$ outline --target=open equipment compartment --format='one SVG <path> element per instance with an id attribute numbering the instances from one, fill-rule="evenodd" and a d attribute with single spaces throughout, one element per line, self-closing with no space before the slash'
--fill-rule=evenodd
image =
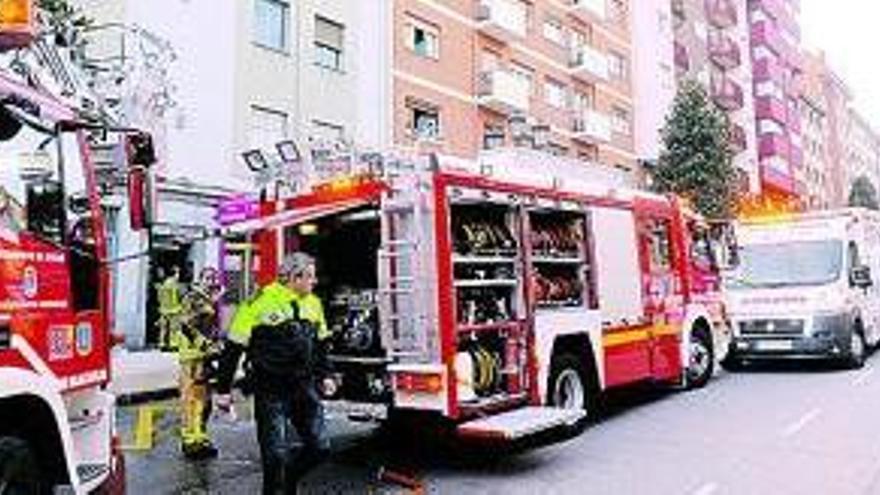
<path id="1" fill-rule="evenodd" d="M 540 208 L 528 211 L 528 227 L 530 271 L 533 290 L 532 296 L 537 309 L 558 308 L 573 308 L 582 307 L 588 298 L 588 253 L 586 240 L 587 236 L 585 214 L 580 211 L 570 211 L 553 208 Z"/>
<path id="2" fill-rule="evenodd" d="M 479 414 L 491 409 L 501 409 L 522 403 L 528 399 L 527 346 L 527 317 L 522 247 L 522 209 L 510 197 L 501 195 L 488 197 L 484 194 L 465 194 L 450 203 L 453 255 L 453 287 L 456 312 L 456 363 L 459 405 L 464 415 Z"/>
<path id="3" fill-rule="evenodd" d="M 323 300 L 328 327 L 332 333 L 330 358 L 341 384 L 340 391 L 332 398 L 360 402 L 386 403 L 391 399 L 386 367 L 388 363 L 387 354 L 381 343 L 378 314 L 376 262 L 380 239 L 380 217 L 374 204 L 321 217 L 306 223 L 285 227 L 285 252 L 300 250 L 315 256 L 319 282 L 314 292 Z"/>

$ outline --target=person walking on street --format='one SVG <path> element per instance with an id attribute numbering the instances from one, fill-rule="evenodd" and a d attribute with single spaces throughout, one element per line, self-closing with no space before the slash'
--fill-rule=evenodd
<path id="1" fill-rule="evenodd" d="M 260 447 L 263 470 L 263 491 L 264 495 L 296 493 L 297 482 L 329 453 L 329 443 L 325 430 L 324 412 L 318 395 L 317 386 L 319 381 L 325 393 L 333 394 L 337 385 L 330 377 L 325 347 L 329 336 L 321 300 L 312 292 L 316 283 L 315 262 L 308 254 L 297 252 L 285 258 L 280 267 L 278 280 L 261 288 L 255 298 L 241 305 L 233 318 L 221 361 L 216 400 L 219 409 L 231 411 L 232 402 L 229 394 L 234 374 L 242 354 L 246 352 L 251 366 L 258 440 Z M 295 445 L 295 436 L 299 436 L 300 446 Z"/>
<path id="2" fill-rule="evenodd" d="M 218 453 L 209 436 L 207 425 L 211 410 L 210 362 L 218 351 L 216 336 L 217 319 L 216 304 L 221 292 L 213 269 L 205 268 L 182 300 L 179 326 L 171 341 L 177 352 L 180 365 L 180 383 L 179 388 L 181 420 L 181 451 L 187 459 L 204 459 L 216 457 Z"/>

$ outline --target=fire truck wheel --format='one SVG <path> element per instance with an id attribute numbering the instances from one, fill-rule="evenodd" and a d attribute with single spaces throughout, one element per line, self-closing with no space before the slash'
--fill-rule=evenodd
<path id="1" fill-rule="evenodd" d="M 549 399 L 552 405 L 567 409 L 581 409 L 586 411 L 586 420 L 590 421 L 596 417 L 598 410 L 598 404 L 595 381 L 592 374 L 587 372 L 581 359 L 572 354 L 559 354 L 552 359 L 550 379 L 550 392 Z"/>
<path id="2" fill-rule="evenodd" d="M 709 332 L 704 326 L 697 326 L 691 331 L 689 349 L 688 367 L 685 372 L 687 389 L 693 389 L 700 388 L 706 385 L 714 371 L 714 355 Z"/>
<path id="3" fill-rule="evenodd" d="M 36 495 L 41 493 L 39 482 L 40 478 L 35 457 L 31 449 L 25 441 L 14 437 L 0 437 L 0 495 Z"/>
<path id="4" fill-rule="evenodd" d="M 866 354 L 866 345 L 864 335 L 861 329 L 861 325 L 857 323 L 857 330 L 852 334 L 849 352 L 846 359 L 846 366 L 850 369 L 859 369 L 864 366 Z"/>

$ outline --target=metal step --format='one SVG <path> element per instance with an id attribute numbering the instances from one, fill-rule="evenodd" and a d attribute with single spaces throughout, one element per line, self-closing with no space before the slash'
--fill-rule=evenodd
<path id="1" fill-rule="evenodd" d="M 77 474 L 82 484 L 87 484 L 105 475 L 109 470 L 109 466 L 105 464 L 81 464 L 76 467 Z"/>
<path id="2" fill-rule="evenodd" d="M 457 427 L 458 434 L 463 437 L 512 441 L 560 427 L 572 426 L 585 417 L 585 411 L 546 407 L 530 406 L 481 418 L 464 423 Z"/>

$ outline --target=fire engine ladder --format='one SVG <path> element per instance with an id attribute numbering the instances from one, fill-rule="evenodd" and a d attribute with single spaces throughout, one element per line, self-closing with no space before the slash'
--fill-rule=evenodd
<path id="1" fill-rule="evenodd" d="M 380 324 L 384 343 L 391 357 L 399 362 L 422 363 L 430 361 L 432 339 L 428 332 L 436 332 L 436 326 L 430 324 L 429 317 L 430 300 L 426 282 L 429 267 L 425 263 L 430 255 L 430 248 L 427 237 L 426 219 L 429 213 L 426 198 L 425 183 L 421 173 L 414 170 L 403 172 L 386 171 L 385 178 L 390 187 L 382 196 L 381 242 L 378 267 Z"/>

